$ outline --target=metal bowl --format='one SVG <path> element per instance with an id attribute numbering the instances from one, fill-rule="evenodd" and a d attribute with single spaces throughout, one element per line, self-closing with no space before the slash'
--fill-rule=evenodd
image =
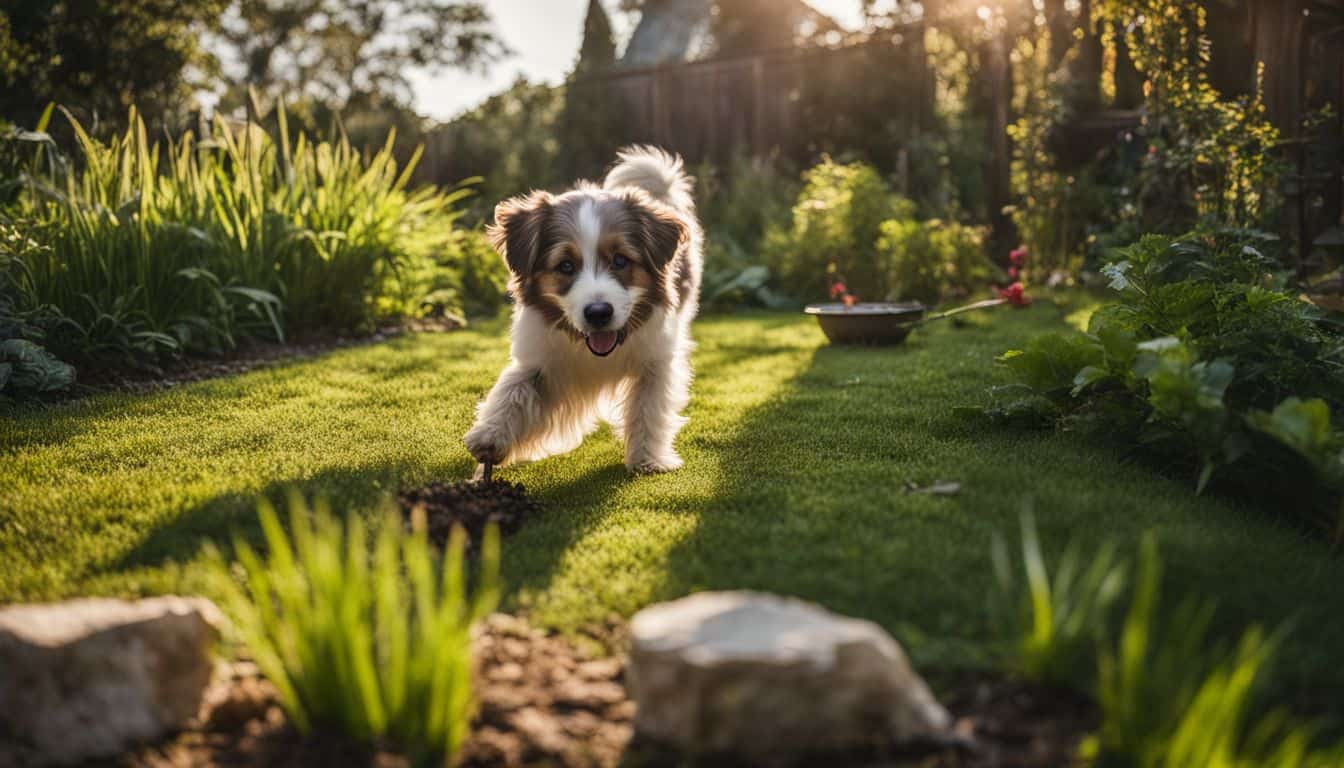
<path id="1" fill-rule="evenodd" d="M 870 302 L 847 306 L 841 303 L 813 304 L 806 307 L 805 312 L 818 318 L 822 331 L 833 344 L 858 344 L 891 345 L 902 343 L 913 329 L 922 321 L 927 311 L 925 306 L 917 302 L 903 303 L 884 303 Z"/>

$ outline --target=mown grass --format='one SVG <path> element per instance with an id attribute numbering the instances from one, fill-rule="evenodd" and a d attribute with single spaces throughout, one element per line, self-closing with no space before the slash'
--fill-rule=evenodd
<path id="1" fill-rule="evenodd" d="M 1028 311 L 1000 311 L 957 329 L 946 323 L 919 330 L 907 347 L 881 350 L 829 348 L 809 320 L 779 315 L 713 318 L 701 321 L 692 417 L 680 443 L 688 467 L 673 475 L 630 478 L 621 466 L 619 446 L 605 430 L 568 456 L 503 471 L 541 497 L 548 511 L 503 544 L 506 605 L 527 610 L 542 624 L 569 630 L 697 589 L 754 588 L 793 594 L 878 621 L 895 632 L 923 664 L 969 667 L 989 663 L 992 533 L 1014 531 L 1024 504 L 1033 506 L 1047 553 L 1056 555 L 1070 536 L 1087 545 L 1109 538 L 1131 553 L 1147 528 L 1158 532 L 1170 594 L 1216 600 L 1215 635 L 1234 639 L 1246 625 L 1297 619 L 1275 688 L 1319 711 L 1344 692 L 1344 563 L 1319 539 L 1232 500 L 1193 496 L 1190 478 L 1166 477 L 1108 447 L 1067 435 L 1000 430 L 954 416 L 952 406 L 982 402 L 995 355 L 1033 333 L 1062 326 L 1070 309 L 1039 305 Z M 372 512 L 381 496 L 399 486 L 468 475 L 471 464 L 460 442 L 476 403 L 507 356 L 502 322 L 450 335 L 421 335 L 149 396 L 110 395 L 19 415 L 0 427 L 0 601 L 45 599 L 84 593 L 130 594 L 199 588 L 203 541 L 226 543 L 233 528 L 260 542 L 254 509 L 258 493 L 280 500 L 291 485 Z M 962 493 L 952 497 L 906 494 L 904 485 L 959 481 Z"/>

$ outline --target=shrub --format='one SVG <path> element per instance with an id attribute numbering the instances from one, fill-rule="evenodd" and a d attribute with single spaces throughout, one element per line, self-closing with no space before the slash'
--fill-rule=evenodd
<path id="1" fill-rule="evenodd" d="M 56 351 L 84 358 L 111 356 L 140 361 L 165 352 L 222 350 L 233 347 L 239 337 L 282 337 L 287 329 L 360 329 L 370 324 L 381 307 L 414 305 L 421 298 L 399 295 L 398 273 L 415 262 L 430 259 L 448 244 L 459 200 L 468 193 L 406 188 L 415 161 L 400 169 L 392 153 L 392 136 L 382 150 L 364 159 L 345 139 L 313 143 L 301 134 L 291 141 L 282 112 L 275 140 L 257 125 L 234 126 L 217 118 L 210 139 L 199 141 L 189 132 L 165 143 L 149 142 L 143 122 L 132 111 L 129 130 L 105 144 L 93 139 L 70 117 L 79 149 L 79 173 L 52 172 L 29 176 L 26 190 L 8 216 L 27 246 L 11 252 L 31 274 L 29 302 L 51 307 L 61 315 L 60 332 L 47 339 Z"/>
<path id="2" fill-rule="evenodd" d="M 1331 423 L 1344 415 L 1344 339 L 1321 323 L 1317 309 L 1279 286 L 1261 236 L 1243 231 L 1221 231 L 1176 238 L 1149 236 L 1121 251 L 1104 270 L 1120 299 L 1094 313 L 1087 334 L 1049 334 L 999 358 L 1019 383 L 996 391 L 991 416 L 1022 423 L 1031 414 L 1041 422 L 1128 436 L 1148 451 L 1193 467 L 1200 491 L 1215 477 L 1230 482 L 1253 476 L 1260 492 L 1273 491 L 1276 507 L 1294 510 L 1302 519 L 1339 535 L 1339 501 L 1344 492 L 1344 437 Z"/>
<path id="3" fill-rule="evenodd" d="M 916 205 L 895 195 L 872 167 L 862 163 L 839 165 L 827 158 L 804 174 L 804 185 L 792 210 L 791 227 L 776 226 L 768 231 L 763 247 L 782 291 L 800 297 L 821 296 L 833 282 L 845 282 L 861 300 L 913 299 L 934 305 L 945 298 L 968 295 L 996 273 L 984 253 L 984 230 L 953 221 L 916 219 Z"/>
<path id="4" fill-rule="evenodd" d="M 1128 577 L 1128 566 L 1118 556 L 1113 544 L 1104 545 L 1083 562 L 1076 544 L 1069 544 L 1052 575 L 1043 555 L 1034 519 L 1027 513 L 1021 520 L 1021 565 L 1012 562 L 1005 539 L 996 533 L 992 549 L 997 588 L 992 604 L 998 614 L 997 627 L 1003 632 L 1005 648 L 1013 668 L 1032 681 L 1064 686 L 1076 685 L 1086 678 L 1095 664 L 1096 646 L 1109 628 L 1110 609 L 1120 595 Z"/>
<path id="5" fill-rule="evenodd" d="M 264 561 L 250 545 L 235 536 L 235 545 L 244 585 L 235 580 L 216 551 L 212 568 L 238 631 L 263 672 L 276 687 L 289 717 L 301 731 L 330 727 L 364 743 L 387 739 L 417 757 L 443 756 L 447 765 L 465 736 L 473 711 L 471 626 L 497 602 L 498 531 L 489 527 L 482 543 L 481 578 L 469 598 L 464 566 L 465 532 L 454 529 L 442 560 L 435 561 L 427 538 L 423 510 L 416 513 L 410 535 L 403 534 L 400 518 L 390 511 L 377 532 L 371 555 L 364 521 L 352 514 L 340 525 L 320 503 L 311 516 L 301 498 L 291 499 L 291 531 L 286 535 L 273 508 L 263 503 L 258 513 L 269 553 Z"/>
<path id="6" fill-rule="evenodd" d="M 967 226 L 954 221 L 932 220 L 922 222 L 907 216 L 882 222 L 877 248 L 880 263 L 885 264 L 888 270 L 889 295 L 893 298 L 919 301 L 926 304 L 935 305 L 945 298 L 964 297 L 990 281 L 996 271 L 985 256 L 984 245 L 985 233 L 982 228 Z M 903 201 L 897 208 L 898 214 L 908 214 L 914 208 Z"/>
<path id="7" fill-rule="evenodd" d="M 421 257 L 397 272 L 398 290 L 384 302 L 383 314 L 458 318 L 462 323 L 469 318 L 495 316 L 508 301 L 507 292 L 509 272 L 505 262 L 490 244 L 481 229 L 451 231 L 443 248 L 431 256 Z"/>
<path id="8" fill-rule="evenodd" d="M 888 185 L 872 166 L 861 163 L 839 164 L 828 158 L 804 173 L 802 189 L 793 208 L 790 228 L 772 230 L 765 242 L 767 262 L 785 292 L 798 297 L 825 296 L 832 276 L 843 275 L 849 283 L 873 298 L 885 296 L 889 289 L 887 269 L 880 260 L 876 246 L 882 222 L 894 214 L 897 202 Z"/>

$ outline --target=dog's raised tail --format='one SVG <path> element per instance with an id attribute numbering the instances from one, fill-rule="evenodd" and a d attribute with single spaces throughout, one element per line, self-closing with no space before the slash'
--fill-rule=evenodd
<path id="1" fill-rule="evenodd" d="M 659 148 L 649 146 L 637 145 L 624 148 L 617 153 L 618 161 L 605 178 L 604 187 L 609 190 L 630 186 L 641 188 L 657 199 L 684 211 L 693 211 L 692 180 L 685 172 L 682 159 Z"/>

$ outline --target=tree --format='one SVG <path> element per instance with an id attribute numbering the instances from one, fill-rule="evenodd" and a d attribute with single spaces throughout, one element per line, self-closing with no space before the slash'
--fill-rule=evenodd
<path id="1" fill-rule="evenodd" d="M 292 101 L 308 96 L 336 108 L 350 103 L 409 102 L 411 93 L 406 73 L 411 68 L 475 67 L 509 52 L 493 31 L 488 11 L 480 0 L 234 0 L 221 25 L 221 41 L 233 54 L 232 89 L 222 102 L 225 107 L 240 105 L 249 86 L 265 96 L 283 95 Z"/>
<path id="2" fill-rule="evenodd" d="M 222 11 L 226 0 L 9 0 L 0 11 L 0 113 L 20 125 L 32 125 L 48 102 L 56 102 L 74 111 L 85 123 L 120 124 L 133 104 L 152 123 L 179 116 L 193 104 L 193 90 L 213 69 L 213 61 L 198 41 Z"/>
<path id="3" fill-rule="evenodd" d="M 578 60 L 568 80 L 565 95 L 565 104 L 560 123 L 560 142 L 562 167 L 567 177 L 594 176 L 609 162 L 618 142 L 618 115 L 611 102 L 612 94 L 607 82 L 598 77 L 615 63 L 615 44 L 609 19 L 601 0 L 590 0 L 585 20 L 584 35 Z"/>

